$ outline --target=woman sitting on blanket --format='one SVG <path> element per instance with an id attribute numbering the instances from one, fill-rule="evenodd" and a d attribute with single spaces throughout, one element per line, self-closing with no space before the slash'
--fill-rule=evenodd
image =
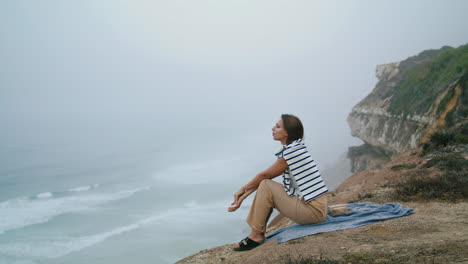
<path id="1" fill-rule="evenodd" d="M 241 205 L 244 199 L 257 190 L 250 212 L 246 220 L 251 228 L 250 234 L 236 245 L 234 250 L 238 251 L 249 250 L 258 246 L 265 240 L 266 225 L 273 209 L 276 208 L 283 215 L 297 223 L 303 225 L 323 222 L 326 218 L 327 212 L 327 202 L 326 198 L 327 188 L 314 161 L 303 142 L 303 126 L 299 118 L 292 115 L 283 114 L 272 130 L 273 139 L 281 142 L 283 146 L 281 150 L 276 153 L 277 159 L 269 168 L 261 172 L 234 194 L 234 201 L 228 209 L 229 213 L 237 210 Z M 283 178 L 283 184 L 270 180 L 282 174 Z"/>

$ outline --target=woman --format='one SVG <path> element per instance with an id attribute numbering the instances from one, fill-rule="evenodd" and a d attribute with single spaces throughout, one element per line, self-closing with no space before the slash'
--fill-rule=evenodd
<path id="1" fill-rule="evenodd" d="M 273 139 L 282 142 L 283 148 L 276 153 L 277 159 L 269 168 L 261 172 L 234 194 L 234 201 L 228 209 L 229 212 L 234 212 L 240 207 L 244 199 L 252 193 L 257 191 L 248 216 L 246 220 L 251 228 L 250 234 L 235 246 L 234 250 L 238 251 L 249 250 L 259 246 L 265 239 L 266 226 L 273 209 L 276 208 L 282 214 L 297 223 L 302 225 L 322 222 L 326 219 L 327 209 L 326 194 L 328 190 L 315 163 L 303 142 L 303 126 L 299 118 L 292 115 L 283 114 L 272 130 Z M 282 174 L 283 176 L 283 185 L 270 180 Z"/>

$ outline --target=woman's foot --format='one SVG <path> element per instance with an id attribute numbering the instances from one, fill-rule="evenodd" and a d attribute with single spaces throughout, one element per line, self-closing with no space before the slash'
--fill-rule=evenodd
<path id="1" fill-rule="evenodd" d="M 252 231 L 247 237 L 235 245 L 234 250 L 238 251 L 249 250 L 254 248 L 258 246 L 264 242 L 265 238 L 264 234 L 259 233 Z"/>

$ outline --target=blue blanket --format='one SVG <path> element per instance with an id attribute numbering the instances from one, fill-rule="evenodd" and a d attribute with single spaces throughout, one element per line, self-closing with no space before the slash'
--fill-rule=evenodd
<path id="1" fill-rule="evenodd" d="M 376 222 L 398 217 L 409 215 L 413 213 L 413 209 L 409 208 L 403 208 L 401 204 L 397 203 L 389 203 L 382 205 L 370 203 L 351 203 L 346 206 L 350 209 L 350 213 L 332 216 L 328 214 L 326 221 L 318 224 L 304 225 L 294 225 L 277 231 L 271 234 L 267 237 L 267 241 L 275 238 L 277 243 L 280 243 L 306 236 L 321 233 L 347 229 L 361 226 Z"/>

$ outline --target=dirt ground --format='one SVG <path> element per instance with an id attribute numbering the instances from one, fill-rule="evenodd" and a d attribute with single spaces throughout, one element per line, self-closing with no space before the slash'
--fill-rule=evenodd
<path id="1" fill-rule="evenodd" d="M 185 263 L 280 263 L 289 257 L 293 259 L 304 258 L 329 259 L 344 263 L 468 263 L 468 203 L 446 204 L 448 203 L 408 203 L 402 205 L 415 209 L 415 214 L 408 216 L 389 220 L 357 228 L 320 234 L 290 241 L 280 244 L 271 241 L 253 250 L 245 252 L 232 252 L 232 245 L 228 245 L 201 252 L 177 263 Z"/>
<path id="2" fill-rule="evenodd" d="M 410 207 L 414 209 L 414 214 L 407 216 L 384 221 L 357 228 L 314 235 L 278 244 L 274 240 L 266 243 L 255 249 L 245 252 L 236 252 L 232 250 L 233 245 L 227 245 L 203 251 L 177 262 L 181 264 L 244 263 L 290 263 L 302 259 L 324 260 L 334 261 L 330 263 L 468 263 L 468 202 L 451 203 L 438 201 L 415 201 L 407 202 L 395 201 L 402 203 L 404 207 Z M 356 201 L 362 201 L 378 203 L 395 202 L 392 193 L 392 185 L 411 173 L 418 170 L 426 161 L 418 155 L 419 150 L 413 150 L 405 153 L 387 164 L 385 168 L 368 170 L 352 175 L 339 186 L 329 195 L 329 204 L 338 204 Z M 285 218 L 280 226 L 291 224 Z M 436 169 L 424 171 L 430 174 L 436 173 Z"/>

